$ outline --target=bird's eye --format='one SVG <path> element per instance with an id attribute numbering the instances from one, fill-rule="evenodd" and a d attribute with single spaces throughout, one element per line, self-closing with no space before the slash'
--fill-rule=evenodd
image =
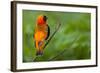
<path id="1" fill-rule="evenodd" d="M 45 17 L 44 15 L 43 20 L 46 21 L 47 19 L 46 15 Z"/>

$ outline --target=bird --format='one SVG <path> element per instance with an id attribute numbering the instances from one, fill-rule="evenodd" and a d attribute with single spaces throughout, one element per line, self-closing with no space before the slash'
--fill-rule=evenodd
<path id="1" fill-rule="evenodd" d="M 47 23 L 47 18 L 48 20 L 47 16 L 43 15 L 39 15 L 36 20 L 35 30 L 34 35 L 35 45 L 36 51 L 36 55 L 43 55 L 43 51 L 44 49 L 43 48 L 45 44 L 45 41 L 49 38 L 50 32 L 50 28 L 48 24 Z"/>

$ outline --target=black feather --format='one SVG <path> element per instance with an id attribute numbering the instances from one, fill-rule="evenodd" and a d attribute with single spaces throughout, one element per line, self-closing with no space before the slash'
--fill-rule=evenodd
<path id="1" fill-rule="evenodd" d="M 45 40 L 47 40 L 50 34 L 50 28 L 47 24 L 48 29 L 47 32 L 48 30 L 47 36 Z"/>

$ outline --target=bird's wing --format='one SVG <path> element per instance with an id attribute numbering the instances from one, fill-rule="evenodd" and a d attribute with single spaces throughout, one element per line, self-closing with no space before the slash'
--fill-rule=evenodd
<path id="1" fill-rule="evenodd" d="M 47 35 L 45 39 L 46 41 L 50 35 L 50 28 L 47 24 L 47 29 L 48 27 L 47 31 Z"/>

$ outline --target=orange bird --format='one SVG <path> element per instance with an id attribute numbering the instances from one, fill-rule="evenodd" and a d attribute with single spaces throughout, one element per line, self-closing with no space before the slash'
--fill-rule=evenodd
<path id="1" fill-rule="evenodd" d="M 34 36 L 35 42 L 36 51 L 36 55 L 43 55 L 43 48 L 45 44 L 45 40 L 47 40 L 49 36 L 50 32 L 50 29 L 47 23 L 47 17 L 43 15 L 39 15 L 37 18 L 35 30 Z"/>

